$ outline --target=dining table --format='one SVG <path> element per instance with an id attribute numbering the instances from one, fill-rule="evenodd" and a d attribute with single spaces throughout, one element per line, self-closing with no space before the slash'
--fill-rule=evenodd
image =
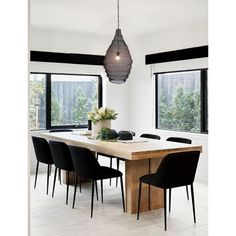
<path id="1" fill-rule="evenodd" d="M 90 133 L 83 131 L 74 131 L 72 132 L 41 133 L 41 136 L 48 140 L 58 141 L 66 143 L 68 145 L 83 147 L 87 148 L 96 153 L 101 153 L 119 158 L 125 161 L 125 198 L 126 212 L 133 214 L 137 212 L 138 191 L 139 183 L 139 178 L 144 175 L 151 173 L 155 173 L 163 158 L 170 153 L 193 151 L 198 151 L 202 152 L 202 145 L 187 144 L 168 141 L 150 139 L 146 138 L 134 137 L 133 140 L 109 141 L 102 141 L 94 138 L 88 135 Z M 140 208 L 140 212 L 161 208 L 163 208 L 164 202 L 162 189 L 143 184 L 142 187 L 142 195 Z M 65 174 L 63 178 L 67 178 Z"/>

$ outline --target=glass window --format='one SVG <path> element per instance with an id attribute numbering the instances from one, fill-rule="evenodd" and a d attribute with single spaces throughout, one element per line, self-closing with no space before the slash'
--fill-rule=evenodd
<path id="1" fill-rule="evenodd" d="M 66 75 L 53 74 L 51 77 L 51 125 L 54 126 L 84 125 L 87 124 L 87 113 L 93 109 L 94 107 L 98 107 L 98 81 L 97 76 Z"/>
<path id="2" fill-rule="evenodd" d="M 30 129 L 32 130 L 41 129 L 45 129 L 46 127 L 46 75 L 44 74 L 32 74 L 30 75 L 29 88 L 29 121 Z"/>
<path id="3" fill-rule="evenodd" d="M 156 80 L 157 90 L 157 100 L 156 114 L 157 128 L 170 130 L 190 132 L 201 132 L 202 123 L 201 112 L 202 103 L 201 94 L 201 70 L 193 71 L 177 72 L 157 74 Z"/>
<path id="4" fill-rule="evenodd" d="M 102 78 L 98 75 L 82 75 L 60 74 L 38 73 L 30 73 L 29 94 L 29 102 L 30 124 L 30 130 L 60 128 L 85 128 L 88 126 L 87 113 L 97 107 L 102 107 Z"/>

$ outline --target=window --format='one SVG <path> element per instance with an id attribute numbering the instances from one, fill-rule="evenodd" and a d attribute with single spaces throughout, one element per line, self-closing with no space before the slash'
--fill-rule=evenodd
<path id="1" fill-rule="evenodd" d="M 30 92 L 29 96 L 30 98 L 30 130 L 41 129 L 45 129 L 69 127 L 71 128 L 80 127 L 87 127 L 87 113 L 95 107 L 102 107 L 102 80 L 100 76 L 94 75 L 82 75 L 60 74 L 48 74 L 30 73 L 30 87 L 29 85 Z"/>
<path id="2" fill-rule="evenodd" d="M 177 131 L 201 133 L 207 132 L 208 128 L 207 117 L 208 113 L 207 106 L 207 70 L 191 70 L 193 71 L 170 72 L 166 73 L 162 73 L 156 74 L 156 128 Z"/>
<path id="3" fill-rule="evenodd" d="M 46 75 L 44 74 L 31 74 L 30 78 L 29 87 L 29 107 L 30 125 L 30 129 L 32 130 L 41 129 L 45 129 L 46 127 Z"/>

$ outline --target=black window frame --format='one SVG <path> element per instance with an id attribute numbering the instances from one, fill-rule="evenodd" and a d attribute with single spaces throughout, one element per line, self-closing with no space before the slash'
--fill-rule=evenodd
<path id="1" fill-rule="evenodd" d="M 208 85 L 208 68 L 201 68 L 197 69 L 180 70 L 176 71 L 169 71 L 154 73 L 155 77 L 155 128 L 158 129 L 172 131 L 181 132 L 192 133 L 194 132 L 186 131 L 182 131 L 169 129 L 159 128 L 158 119 L 158 75 L 162 74 L 175 73 L 187 72 L 196 71 L 200 71 L 200 89 L 201 105 L 201 109 L 200 107 L 201 112 L 200 117 L 201 115 L 201 123 L 200 132 L 196 132 L 196 133 L 203 134 L 208 134 Z"/>
<path id="2" fill-rule="evenodd" d="M 30 76 L 32 74 L 45 74 L 46 78 L 45 84 L 46 100 L 46 115 L 45 113 L 46 119 L 46 125 L 45 129 L 40 129 L 30 130 L 32 131 L 43 130 L 58 129 L 69 128 L 73 129 L 84 128 L 88 128 L 88 124 L 70 125 L 58 125 L 56 126 L 51 124 L 51 79 L 52 75 L 64 75 L 83 76 L 94 76 L 98 77 L 98 108 L 102 107 L 103 101 L 102 96 L 103 98 L 103 90 L 102 81 L 102 77 L 101 75 L 93 74 L 84 74 L 64 73 L 58 73 L 38 72 L 30 72 Z"/>

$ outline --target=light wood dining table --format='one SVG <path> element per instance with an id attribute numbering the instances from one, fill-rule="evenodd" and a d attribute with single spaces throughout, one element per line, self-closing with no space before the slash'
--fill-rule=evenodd
<path id="1" fill-rule="evenodd" d="M 121 158 L 125 161 L 125 193 L 126 211 L 132 214 L 137 212 L 138 189 L 139 179 L 144 174 L 155 173 L 161 161 L 167 154 L 186 151 L 193 151 L 198 150 L 202 153 L 202 146 L 198 145 L 186 144 L 167 141 L 149 139 L 145 138 L 137 138 L 130 142 L 125 143 L 121 142 L 110 142 L 91 139 L 86 136 L 81 132 L 77 131 L 73 132 L 42 133 L 41 136 L 49 140 L 60 141 L 70 145 L 84 147 L 89 149 L 92 151 L 114 156 Z M 140 211 L 145 211 L 154 209 L 163 208 L 163 190 L 158 188 L 149 187 L 148 185 L 143 184 L 142 191 L 142 196 L 140 208 Z"/>

